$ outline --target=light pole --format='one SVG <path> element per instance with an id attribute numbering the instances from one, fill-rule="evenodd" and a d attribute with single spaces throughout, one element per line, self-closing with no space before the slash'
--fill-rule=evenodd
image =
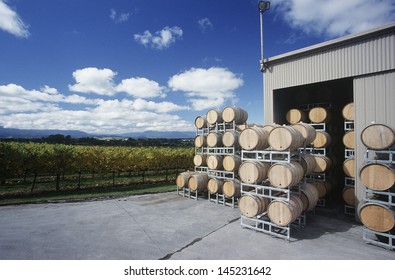
<path id="1" fill-rule="evenodd" d="M 258 7 L 260 14 L 260 27 L 261 45 L 261 58 L 260 63 L 261 69 L 260 67 L 261 72 L 265 72 L 265 71 L 267 67 L 264 61 L 264 47 L 263 20 L 263 13 L 268 10 L 270 9 L 270 2 L 268 1 L 259 1 L 258 3 Z"/>

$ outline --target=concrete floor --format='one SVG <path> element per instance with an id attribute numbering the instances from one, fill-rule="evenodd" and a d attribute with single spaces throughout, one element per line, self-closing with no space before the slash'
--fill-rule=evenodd
<path id="1" fill-rule="evenodd" d="M 234 260 L 382 260 L 395 260 L 395 252 L 384 248 L 365 243 L 362 238 L 362 226 L 349 219 L 341 219 L 318 214 L 308 216 L 306 226 L 301 229 L 291 229 L 291 242 L 265 234 L 241 227 L 239 210 L 209 202 L 203 199 L 195 200 L 179 196 L 174 192 L 158 194 L 133 196 L 120 199 L 67 203 L 39 204 L 0 207 L 0 259 L 5 260 L 139 260 L 171 259 L 178 260 L 207 260 L 211 259 Z"/>

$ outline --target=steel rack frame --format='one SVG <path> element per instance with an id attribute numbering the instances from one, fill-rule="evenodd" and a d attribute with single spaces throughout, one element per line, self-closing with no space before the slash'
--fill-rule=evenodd
<path id="1" fill-rule="evenodd" d="M 390 164 L 394 164 L 395 162 L 395 150 L 390 149 L 386 150 L 375 150 L 367 149 L 364 155 L 365 163 L 375 163 Z M 380 159 L 377 159 L 378 156 L 380 156 Z"/>
<path id="2" fill-rule="evenodd" d="M 297 151 L 285 151 L 265 150 L 242 150 L 241 155 L 241 159 L 244 160 L 252 160 L 265 162 L 276 163 L 285 162 L 289 163 L 292 159 L 300 161 L 301 155 L 301 153 L 296 150 Z"/>
<path id="3" fill-rule="evenodd" d="M 217 204 L 225 206 L 229 206 L 233 208 L 236 208 L 237 206 L 237 198 L 233 197 L 231 198 L 227 198 L 222 194 L 217 193 L 215 194 L 208 192 L 208 200 L 209 202 L 213 202 Z"/>
<path id="4" fill-rule="evenodd" d="M 388 233 L 377 232 L 364 227 L 362 233 L 364 242 L 370 244 L 372 244 L 378 246 L 383 247 L 390 250 L 394 250 L 395 248 L 395 235 Z"/>

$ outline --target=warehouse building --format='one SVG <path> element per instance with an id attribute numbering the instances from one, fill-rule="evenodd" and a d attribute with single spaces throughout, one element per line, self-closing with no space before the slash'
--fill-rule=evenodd
<path id="1" fill-rule="evenodd" d="M 306 110 L 312 106 L 320 105 L 328 106 L 331 115 L 330 126 L 332 138 L 332 153 L 339 169 L 334 170 L 331 180 L 335 183 L 334 199 L 340 201 L 342 185 L 345 181 L 341 163 L 345 160 L 343 138 L 344 132 L 344 119 L 342 115 L 342 108 L 353 101 L 355 110 L 354 128 L 355 138 L 355 199 L 356 207 L 365 197 L 365 188 L 357 174 L 364 164 L 365 147 L 360 138 L 361 132 L 372 122 L 385 124 L 391 127 L 395 127 L 395 22 L 362 33 L 354 34 L 287 53 L 265 59 L 264 82 L 264 120 L 265 124 L 274 123 L 283 124 L 287 123 L 286 114 L 291 108 L 300 108 Z"/>

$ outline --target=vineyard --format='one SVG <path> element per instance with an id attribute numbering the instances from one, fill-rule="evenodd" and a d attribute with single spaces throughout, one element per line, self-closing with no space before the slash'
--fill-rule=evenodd
<path id="1" fill-rule="evenodd" d="M 139 184 L 145 184 L 163 182 L 173 182 L 180 171 L 192 168 L 194 148 L 144 147 L 122 147 L 78 146 L 59 144 L 0 142 L 0 198 L 11 197 L 32 194 L 40 194 L 48 192 L 56 192 L 85 189 L 112 188 L 123 186 L 135 186 Z"/>

